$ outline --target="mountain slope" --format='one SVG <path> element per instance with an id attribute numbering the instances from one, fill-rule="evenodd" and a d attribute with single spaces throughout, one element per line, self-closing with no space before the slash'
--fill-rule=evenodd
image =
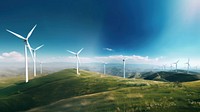
<path id="1" fill-rule="evenodd" d="M 200 102 L 199 89 L 200 82 L 192 82 L 188 83 L 181 84 L 173 83 L 164 83 L 160 84 L 160 83 L 149 86 L 136 87 L 132 87 L 120 88 L 116 90 L 106 91 L 108 92 L 102 92 L 91 94 L 74 97 L 69 98 L 60 100 L 45 106 L 34 108 L 28 111 L 29 112 L 36 112 L 40 111 L 45 112 L 55 112 L 59 111 L 80 112 L 78 111 L 85 112 L 105 112 L 103 111 L 110 112 L 125 112 L 123 111 L 130 112 L 185 112 L 194 112 L 199 111 L 200 107 L 199 104 Z"/>
<path id="2" fill-rule="evenodd" d="M 6 111 L 17 111 L 26 110 L 31 108 L 48 104 L 57 101 L 61 99 L 90 94 L 107 91 L 114 90 L 120 88 L 129 87 L 146 86 L 147 81 L 139 82 L 135 81 L 134 83 L 128 83 L 128 82 L 133 80 L 127 80 L 122 78 L 111 76 L 105 76 L 101 78 L 99 74 L 91 72 L 83 71 L 81 71 L 81 75 L 79 76 L 76 75 L 76 70 L 74 69 L 68 69 L 58 72 L 45 76 L 33 79 L 28 83 L 20 82 L 5 88 L 0 89 L 0 110 L 1 112 Z"/>

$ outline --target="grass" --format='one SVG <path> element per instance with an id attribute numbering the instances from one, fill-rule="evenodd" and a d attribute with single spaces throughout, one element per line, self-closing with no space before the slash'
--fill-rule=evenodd
<path id="1" fill-rule="evenodd" d="M 22 78 L 24 77 L 18 76 L 14 76 L 10 77 L 9 78 L 7 77 L 1 77 L 0 80 L 0 89 L 3 88 L 13 85 L 17 82 L 22 81 Z"/>
<path id="2" fill-rule="evenodd" d="M 101 75 L 93 72 L 81 71 L 81 75 L 77 77 L 75 69 L 68 69 L 31 80 L 27 85 L 19 79 L 15 79 L 17 81 L 11 84 L 9 80 L 15 80 L 13 79 L 5 79 L 8 85 L 0 88 L 0 112 L 13 111 L 18 111 L 41 112 L 39 111 L 48 112 L 62 111 L 77 112 L 82 111 L 89 112 L 145 112 L 188 112 L 186 111 L 195 112 L 200 109 L 200 81 L 181 83 L 160 82 L 156 81 L 151 81 L 139 79 L 134 80 L 130 79 L 125 79 L 118 77 Z"/>
<path id="3" fill-rule="evenodd" d="M 87 111 L 92 112 L 100 112 L 104 111 L 109 112 L 107 111 L 114 112 L 135 112 L 133 111 L 140 112 L 195 112 L 199 110 L 200 109 L 199 100 L 198 102 L 199 97 L 199 93 L 189 90 L 185 87 L 176 87 L 172 85 L 174 84 L 167 84 L 166 86 L 162 85 L 163 86 L 153 86 L 155 85 L 144 87 L 131 87 L 123 88 L 106 92 L 102 92 L 88 95 L 79 96 L 61 100 L 53 103 L 52 104 L 40 107 L 29 110 L 29 112 L 46 111 L 46 112 L 63 111 L 67 110 L 71 112 Z"/>

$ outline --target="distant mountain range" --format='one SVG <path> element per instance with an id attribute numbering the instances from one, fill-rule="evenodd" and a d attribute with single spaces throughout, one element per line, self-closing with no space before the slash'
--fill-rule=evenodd
<path id="1" fill-rule="evenodd" d="M 152 80 L 162 80 L 163 76 L 165 80 L 165 78 L 163 75 L 163 73 L 159 71 L 162 71 L 162 70 L 163 69 L 155 65 L 143 64 L 126 64 L 126 77 L 135 77 L 147 79 Z M 14 76 L 17 75 L 24 75 L 24 63 L 2 63 L 0 66 L 0 77 Z M 57 62 L 54 62 L 50 63 L 43 63 L 43 72 L 44 74 L 48 74 L 56 72 L 67 68 L 76 68 L 76 63 Z M 106 74 L 112 75 L 114 76 L 118 76 L 122 77 L 123 75 L 123 64 L 115 63 L 108 63 L 106 66 Z M 101 73 L 103 73 L 103 63 L 83 63 L 80 65 L 80 69 L 90 71 Z M 32 74 L 33 72 L 33 65 L 31 61 L 29 64 L 29 73 Z M 155 79 L 150 77 L 150 75 L 154 75 L 152 77 L 157 75 L 157 73 L 162 75 L 162 79 L 158 79 L 159 77 Z M 166 71 L 169 70 L 170 69 L 165 69 L 167 70 L 162 72 L 166 72 L 170 74 L 176 74 L 175 71 Z M 38 75 L 40 72 L 40 66 L 38 62 L 37 64 L 37 68 Z M 178 73 L 181 74 L 181 73 L 185 74 L 187 72 L 184 70 L 178 70 Z M 190 74 L 194 74 L 195 75 L 199 73 L 195 72 L 190 71 Z M 194 70 L 197 71 L 199 70 Z"/>
<path id="2" fill-rule="evenodd" d="M 192 71 L 188 71 L 190 72 L 188 74 L 186 70 L 178 70 L 177 72 L 175 71 L 165 71 L 151 72 L 147 72 L 141 73 L 139 76 L 133 75 L 128 78 L 133 78 L 137 77 L 138 78 L 142 78 L 146 80 L 164 81 L 167 82 L 184 82 L 193 81 L 200 80 L 200 73 Z"/>

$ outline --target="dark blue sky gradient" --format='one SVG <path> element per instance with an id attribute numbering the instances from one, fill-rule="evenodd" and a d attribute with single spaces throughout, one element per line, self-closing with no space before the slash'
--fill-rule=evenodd
<path id="1" fill-rule="evenodd" d="M 131 55 L 136 54 L 136 55 L 156 57 L 161 56 L 174 56 L 181 55 L 188 56 L 185 54 L 200 55 L 200 53 L 195 54 L 199 47 L 198 42 L 200 42 L 199 36 L 200 22 L 198 22 L 198 18 L 200 18 L 200 14 L 193 15 L 196 19 L 190 24 L 185 25 L 184 16 L 185 12 L 181 8 L 183 3 L 187 4 L 186 0 L 183 1 L 179 0 L 175 1 L 169 0 L 165 1 L 157 0 L 4 0 L 0 2 L 0 48 L 1 46 L 0 52 L 18 51 L 23 53 L 23 45 L 18 38 L 16 38 L 4 30 L 9 29 L 22 35 L 25 36 L 36 23 L 38 25 L 30 39 L 30 42 L 33 47 L 37 47 L 41 44 L 45 44 L 45 47 L 41 51 L 44 56 L 66 56 L 66 48 L 77 52 L 80 48 L 85 47 L 83 55 L 88 56 L 92 56 L 96 55 L 100 56 L 109 55 L 120 55 L 118 54 Z M 103 48 L 110 48 L 115 50 L 112 52 L 105 51 Z M 195 39 L 194 43 L 190 42 Z"/>
<path id="2" fill-rule="evenodd" d="M 145 1 L 137 0 L 131 1 L 133 0 L 116 0 L 115 3 L 111 2 L 112 1 L 108 2 L 108 9 L 105 16 L 104 27 L 103 26 L 104 32 L 104 36 L 103 34 L 104 40 L 104 45 L 109 47 L 112 48 L 121 49 L 122 51 L 127 50 L 132 50 L 139 53 L 140 52 L 144 49 L 149 46 L 154 39 L 158 38 L 157 35 L 159 35 L 162 31 L 166 23 L 166 16 L 168 16 L 166 9 L 166 2 L 155 0 Z"/>

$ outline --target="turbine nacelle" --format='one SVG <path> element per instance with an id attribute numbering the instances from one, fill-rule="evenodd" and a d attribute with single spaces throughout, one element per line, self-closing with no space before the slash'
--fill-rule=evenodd
<path id="1" fill-rule="evenodd" d="M 28 39 L 25 39 L 24 42 L 27 43 Z"/>
<path id="2" fill-rule="evenodd" d="M 128 58 L 124 56 L 120 58 L 123 60 L 121 61 L 125 62 L 127 59 Z"/>

